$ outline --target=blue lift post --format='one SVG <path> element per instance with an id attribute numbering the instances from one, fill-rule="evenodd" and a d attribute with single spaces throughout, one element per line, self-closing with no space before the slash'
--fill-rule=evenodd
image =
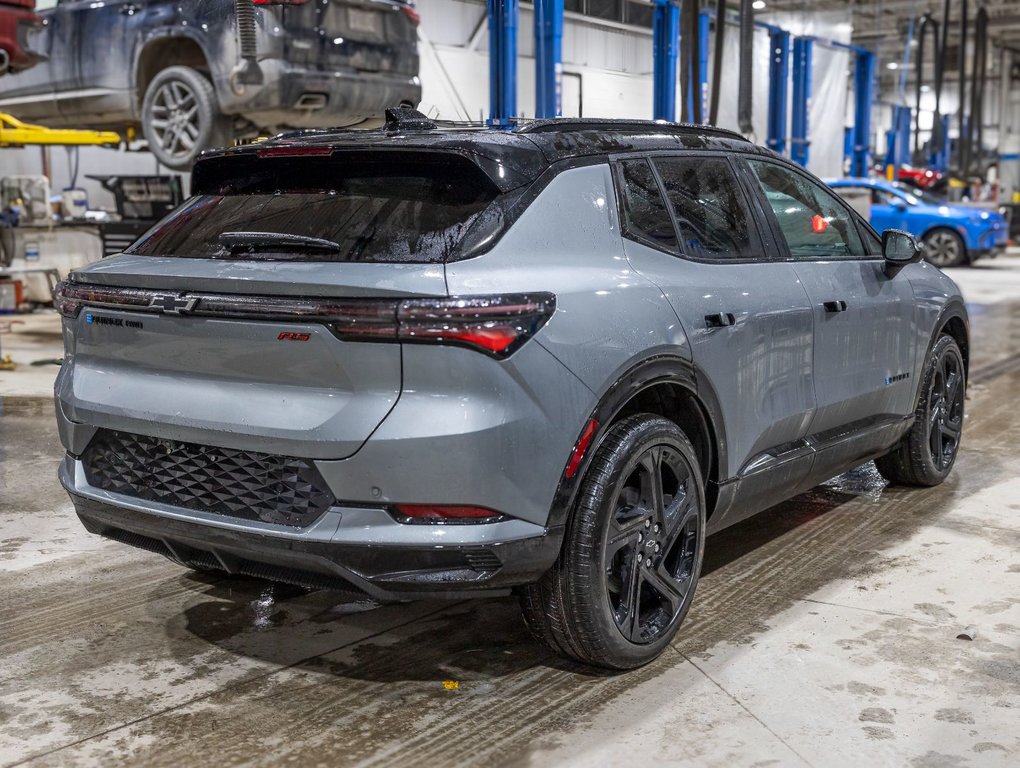
<path id="1" fill-rule="evenodd" d="M 653 118 L 659 120 L 675 121 L 676 112 L 677 67 L 679 40 L 679 6 L 671 0 L 655 0 L 653 19 Z"/>
<path id="2" fill-rule="evenodd" d="M 516 68 L 517 48 L 518 0 L 487 0 L 490 46 L 489 54 L 490 86 L 490 104 L 489 125 L 499 127 L 510 127 L 517 112 L 517 72 Z"/>
<path id="3" fill-rule="evenodd" d="M 791 139 L 791 158 L 803 167 L 808 166 L 810 142 L 808 138 L 809 130 L 809 114 L 812 89 L 812 72 L 813 40 L 799 37 L 794 39 L 792 61 L 792 77 L 793 83 L 792 96 Z"/>
<path id="4" fill-rule="evenodd" d="M 875 69 L 875 57 L 872 52 L 862 49 L 855 49 L 856 55 L 854 69 L 855 103 L 855 123 L 853 127 L 853 144 L 850 176 L 868 177 L 869 167 L 870 118 L 874 91 Z"/>
<path id="5" fill-rule="evenodd" d="M 564 0 L 535 0 L 534 7 L 535 60 L 536 68 L 536 118 L 558 118 L 562 113 L 562 47 Z"/>
<path id="6" fill-rule="evenodd" d="M 897 180 L 899 168 L 910 163 L 911 107 L 895 104 L 892 108 L 892 127 L 887 133 L 886 175 L 889 180 Z"/>
<path id="7" fill-rule="evenodd" d="M 770 39 L 769 91 L 768 110 L 768 124 L 767 147 L 780 154 L 785 154 L 787 139 L 787 102 L 789 71 L 790 33 L 777 27 L 768 27 Z"/>
<path id="8" fill-rule="evenodd" d="M 708 102 L 709 94 L 708 87 L 709 55 L 711 32 L 711 15 L 705 9 L 699 13 L 699 51 L 700 55 L 698 65 L 698 92 L 702 105 L 701 113 L 703 122 L 708 124 L 709 106 Z"/>

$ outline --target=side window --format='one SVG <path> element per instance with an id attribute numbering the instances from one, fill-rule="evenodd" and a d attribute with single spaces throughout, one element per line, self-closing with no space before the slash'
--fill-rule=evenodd
<path id="1" fill-rule="evenodd" d="M 862 220 L 858 222 L 858 228 L 863 238 L 865 252 L 870 255 L 882 256 L 882 242 L 880 237 L 868 226 Z"/>
<path id="2" fill-rule="evenodd" d="M 647 161 L 643 159 L 627 160 L 620 163 L 621 195 L 624 231 L 630 236 L 654 246 L 673 252 L 678 250 L 677 239 L 673 224 L 661 195 L 657 182 Z"/>
<path id="3" fill-rule="evenodd" d="M 672 208 L 680 237 L 682 251 L 693 258 L 723 260 L 755 258 L 760 252 L 753 244 L 750 216 L 738 181 L 726 158 L 685 157 L 655 160 L 655 165 L 662 177 L 668 202 Z"/>
<path id="4" fill-rule="evenodd" d="M 834 258 L 860 257 L 865 255 L 865 249 L 849 211 L 829 191 L 800 174 L 773 163 L 749 160 L 750 165 L 774 214 L 792 257 L 796 259 L 811 260 Z"/>

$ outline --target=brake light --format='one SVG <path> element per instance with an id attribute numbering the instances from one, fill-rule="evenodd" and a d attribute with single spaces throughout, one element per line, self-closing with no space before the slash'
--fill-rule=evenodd
<path id="1" fill-rule="evenodd" d="M 283 146 L 267 147 L 258 149 L 256 153 L 259 158 L 278 157 L 309 156 L 327 156 L 331 154 L 333 150 L 330 146 L 321 146 L 291 145 L 289 146 Z"/>
<path id="2" fill-rule="evenodd" d="M 403 341 L 464 344 L 498 357 L 507 356 L 517 349 L 543 326 L 555 311 L 555 296 L 542 293 L 439 299 L 420 299 L 401 302 L 397 314 L 399 339 Z"/>
<path id="3" fill-rule="evenodd" d="M 473 523 L 498 521 L 504 517 L 501 513 L 484 507 L 460 505 L 408 504 L 398 504 L 393 508 L 398 518 L 403 522 L 427 522 L 431 523 L 450 522 Z"/>
<path id="4" fill-rule="evenodd" d="M 400 9 L 411 22 L 415 26 L 419 26 L 421 19 L 420 15 L 415 8 L 409 5 L 401 5 Z"/>
<path id="5" fill-rule="evenodd" d="M 126 309 L 148 309 L 154 296 L 150 291 L 86 285 L 75 285 L 62 280 L 55 287 L 53 293 L 54 306 L 61 315 L 70 318 L 77 317 L 82 307 L 87 305 Z"/>
<path id="6" fill-rule="evenodd" d="M 226 319 L 244 319 L 325 324 L 339 339 L 354 341 L 390 341 L 463 345 L 501 359 L 510 355 L 540 330 L 555 312 L 555 297 L 552 293 L 510 294 L 432 299 L 340 299 L 192 293 L 99 286 L 63 281 L 54 290 L 54 305 L 65 317 L 76 318 L 83 306 Z"/>

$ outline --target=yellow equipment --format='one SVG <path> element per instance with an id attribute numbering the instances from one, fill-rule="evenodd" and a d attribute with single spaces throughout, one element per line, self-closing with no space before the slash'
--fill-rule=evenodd
<path id="1" fill-rule="evenodd" d="M 53 129 L 21 122 L 11 115 L 0 112 L 0 148 L 21 147 L 28 145 L 91 145 L 118 146 L 121 142 L 121 138 L 116 132 L 67 129 Z"/>

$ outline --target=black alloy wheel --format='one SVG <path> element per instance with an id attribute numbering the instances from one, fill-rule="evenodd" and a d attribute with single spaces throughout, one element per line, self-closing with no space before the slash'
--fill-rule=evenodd
<path id="1" fill-rule="evenodd" d="M 707 515 L 703 479 L 698 456 L 690 440 L 677 424 L 658 415 L 640 412 L 612 424 L 596 448 L 581 480 L 567 524 L 560 558 L 539 582 L 521 589 L 520 598 L 525 620 L 534 635 L 557 652 L 582 662 L 617 670 L 635 668 L 651 661 L 664 651 L 678 631 L 692 603 L 702 564 Z"/>
<path id="2" fill-rule="evenodd" d="M 939 360 L 931 378 L 930 390 L 927 398 L 929 443 L 932 462 L 938 470 L 943 471 L 953 464 L 959 445 L 963 422 L 964 392 L 963 382 L 964 376 L 962 361 L 958 355 L 943 354 Z"/>
<path id="3" fill-rule="evenodd" d="M 919 486 L 934 486 L 943 482 L 952 470 L 959 452 L 964 422 L 966 387 L 966 369 L 963 356 L 957 343 L 950 335 L 942 335 L 933 345 L 926 362 L 911 428 L 899 443 L 887 454 L 876 459 L 876 466 L 882 475 L 892 483 Z"/>
<path id="4" fill-rule="evenodd" d="M 700 523 L 698 489 L 691 477 L 691 469 L 682 455 L 667 443 L 650 447 L 639 457 L 634 471 L 622 481 L 616 493 L 613 512 L 608 520 L 602 555 L 606 589 L 616 624 L 622 635 L 633 643 L 644 644 L 657 640 L 670 628 L 681 611 L 693 584 Z"/>

